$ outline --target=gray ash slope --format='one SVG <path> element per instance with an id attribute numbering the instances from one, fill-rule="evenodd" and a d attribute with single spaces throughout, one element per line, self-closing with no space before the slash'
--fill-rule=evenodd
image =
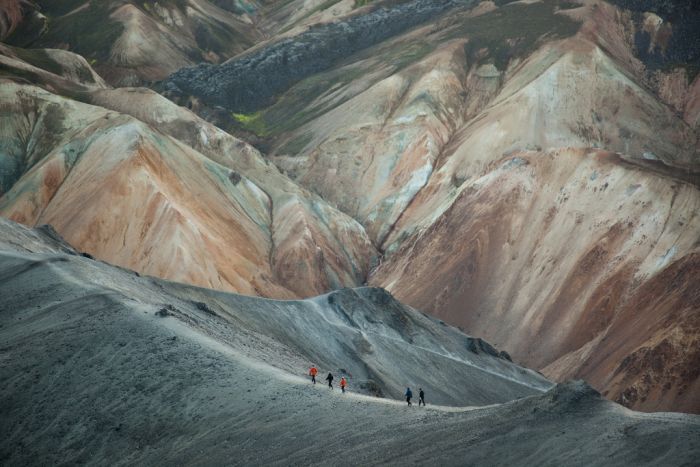
<path id="1" fill-rule="evenodd" d="M 355 390 L 400 398 L 406 384 L 432 386 L 431 399 L 434 403 L 456 405 L 485 405 L 543 392 L 553 384 L 536 372 L 520 367 L 479 339 L 472 338 L 434 318 L 403 305 L 381 288 L 345 289 L 307 300 L 283 301 L 238 295 L 144 277 L 77 254 L 48 226 L 33 230 L 0 218 L 0 252 L 2 275 L 3 314 L 16 313 L 16 321 L 3 322 L 2 333 L 8 332 L 8 325 L 19 326 L 19 332 L 26 332 L 25 325 L 35 317 L 43 319 L 56 307 L 64 307 L 65 297 L 71 297 L 69 308 L 78 301 L 92 301 L 94 295 L 100 296 L 94 307 L 101 309 L 112 306 L 145 312 L 163 326 L 175 321 L 231 350 L 303 378 L 310 364 L 316 364 L 321 371 L 331 371 L 339 377 L 345 371 Z M 47 290 L 46 299 L 38 289 Z"/>
<path id="2" fill-rule="evenodd" d="M 606 401 L 582 382 L 552 386 L 540 376 L 493 354 L 489 347 L 396 302 L 378 289 L 347 290 L 305 301 L 283 302 L 224 294 L 144 277 L 79 255 L 48 230 L 30 230 L 0 218 L 0 388 L 0 461 L 4 466 L 48 463 L 151 464 L 321 464 L 337 458 L 353 464 L 438 461 L 442 464 L 677 465 L 694 462 L 700 454 L 700 417 L 678 414 L 639 414 Z M 473 409 L 449 407 L 407 408 L 395 400 L 332 392 L 320 384 L 313 388 L 302 374 L 311 359 L 324 370 L 343 367 L 351 374 L 352 389 L 371 376 L 377 387 L 394 397 L 398 384 L 425 385 L 431 402 L 445 401 L 453 405 L 492 405 Z"/>
<path id="3" fill-rule="evenodd" d="M 192 95 L 202 98 L 207 104 L 223 106 L 230 110 L 241 112 L 251 112 L 268 105 L 273 97 L 304 78 L 329 68 L 341 59 L 430 20 L 452 9 L 473 6 L 476 2 L 472 0 L 414 0 L 404 3 L 378 7 L 374 11 L 333 23 L 318 25 L 292 38 L 283 39 L 268 46 L 244 54 L 219 65 L 203 63 L 196 66 L 183 68 L 174 73 L 161 84 L 166 96 Z"/>

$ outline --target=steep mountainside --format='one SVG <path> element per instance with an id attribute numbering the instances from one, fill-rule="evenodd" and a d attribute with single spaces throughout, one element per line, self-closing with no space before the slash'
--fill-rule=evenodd
<path id="1" fill-rule="evenodd" d="M 375 42 L 351 42 L 356 29 L 350 21 L 300 34 L 299 41 L 284 39 L 221 65 L 181 70 L 169 78 L 179 102 L 193 102 L 196 110 L 226 127 L 256 141 L 284 172 L 359 221 L 382 254 L 381 265 L 370 273 L 369 283 L 387 288 L 400 299 L 494 341 L 521 360 L 556 378 L 585 377 L 609 397 L 637 408 L 700 411 L 699 330 L 695 259 L 700 247 L 700 158 L 698 154 L 698 57 L 693 45 L 700 22 L 694 8 L 682 10 L 637 6 L 633 12 L 601 1 L 564 2 L 545 0 L 533 2 L 456 3 L 448 15 L 438 15 L 408 29 L 391 28 Z M 277 73 L 256 76 L 257 100 L 247 97 L 248 70 L 256 60 L 274 63 Z M 297 52 L 308 36 L 320 54 Z M 216 112 L 206 109 L 211 98 L 230 112 Z M 661 293 L 654 306 L 645 303 L 654 292 Z M 401 15 L 389 5 L 383 16 Z M 423 3 L 405 2 L 404 9 Z"/>
<path id="2" fill-rule="evenodd" d="M 0 376 L 4 382 L 0 389 L 0 458 L 5 466 L 43 463 L 150 464 L 324 464 L 337 457 L 363 465 L 438 462 L 442 465 L 489 464 L 550 464 L 589 465 L 603 460 L 610 465 L 681 465 L 691 463 L 700 454 L 700 417 L 677 414 L 638 414 L 605 400 L 581 381 L 553 386 L 542 377 L 495 355 L 489 345 L 398 303 L 381 289 L 344 290 L 310 300 L 284 302 L 227 294 L 149 278 L 78 255 L 49 228 L 30 230 L 0 218 L 0 340 Z M 303 374 L 311 362 L 350 379 L 350 394 L 311 384 Z M 397 401 L 361 395 L 363 391 L 398 396 L 405 385 L 425 387 L 430 406 L 407 408 Z M 513 400 L 484 407 L 444 407 L 433 403 L 480 405 Z"/>
<path id="3" fill-rule="evenodd" d="M 149 90 L 111 89 L 92 83 L 84 85 L 39 69 L 9 55 L 0 57 L 0 65 L 8 77 L 0 90 L 1 128 L 0 214 L 29 225 L 51 223 L 69 241 L 96 257 L 146 273 L 199 285 L 255 295 L 286 298 L 318 294 L 336 288 L 362 284 L 375 252 L 361 225 L 293 183 L 262 158 L 256 150 Z M 13 83 L 28 77 L 45 87 Z M 90 76 L 86 62 L 84 69 L 74 74 Z"/>

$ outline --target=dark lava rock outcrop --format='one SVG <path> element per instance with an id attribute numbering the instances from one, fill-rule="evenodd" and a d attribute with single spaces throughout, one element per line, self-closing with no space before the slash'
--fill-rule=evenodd
<path id="1" fill-rule="evenodd" d="M 356 52 L 387 39 L 412 27 L 425 22 L 450 9 L 475 3 L 455 0 L 414 0 L 394 6 L 378 8 L 372 12 L 335 23 L 319 25 L 293 38 L 288 38 L 220 65 L 202 64 L 181 69 L 171 75 L 163 85 L 166 93 L 192 95 L 199 97 L 209 104 L 224 106 L 231 110 L 248 113 L 268 104 L 271 98 L 301 79 L 327 69 L 342 59 Z"/>

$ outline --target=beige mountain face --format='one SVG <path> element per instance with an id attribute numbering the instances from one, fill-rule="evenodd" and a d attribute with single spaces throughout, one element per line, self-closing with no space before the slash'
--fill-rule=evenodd
<path id="1" fill-rule="evenodd" d="M 700 84 L 694 63 L 671 62 L 684 22 L 661 12 L 629 11 L 602 1 L 462 2 L 386 37 L 370 29 L 379 38 L 358 49 L 354 19 L 404 5 L 415 4 L 418 12 L 430 11 L 430 1 L 398 2 L 256 2 L 230 9 L 227 2 L 189 0 L 185 2 L 107 2 L 109 21 L 121 27 L 108 46 L 94 42 L 94 56 L 74 43 L 57 41 L 60 30 L 36 35 L 31 44 L 66 48 L 86 55 L 102 78 L 81 58 L 68 52 L 2 47 L 0 58 L 3 157 L 0 214 L 28 225 L 52 224 L 70 243 L 96 257 L 147 274 L 213 288 L 275 298 L 307 297 L 336 288 L 363 284 L 384 287 L 398 299 L 491 342 L 552 379 L 584 378 L 609 398 L 636 409 L 700 412 L 700 268 Z M 180 68 L 204 61 L 221 64 L 187 76 L 209 80 L 167 95 L 220 127 L 148 90 L 107 86 L 160 80 Z M 253 110 L 182 90 L 216 88 L 226 96 L 246 91 L 224 81 L 235 73 L 269 92 Z M 207 49 L 193 31 L 206 31 L 211 45 L 221 27 L 237 38 Z M 320 50 L 300 66 L 295 40 Z M 273 74 L 251 74 L 250 62 L 264 68 L 266 59 L 282 63 Z M 93 2 L 77 11 L 43 10 L 61 19 L 96 8 Z M 15 42 L 26 20 L 8 36 Z"/>
<path id="2" fill-rule="evenodd" d="M 314 295 L 335 288 L 362 284 L 375 253 L 360 224 L 294 184 L 267 162 L 253 148 L 150 91 L 70 84 L 53 74 L 55 87 L 76 95 L 93 105 L 62 97 L 35 86 L 4 81 L 1 92 L 4 165 L 0 214 L 29 225 L 50 223 L 71 242 L 95 257 L 144 273 L 206 287 L 280 298 Z M 24 64 L 13 70 L 18 73 L 30 70 L 48 80 L 51 75 Z M 7 56 L 2 59 L 12 66 L 18 62 Z"/>
<path id="3" fill-rule="evenodd" d="M 697 404 L 693 371 L 698 358 L 698 293 L 693 284 L 697 266 L 700 190 L 685 183 L 669 183 L 669 179 L 621 164 L 619 157 L 609 152 L 564 149 L 545 152 L 521 152 L 505 158 L 485 175 L 465 183 L 451 205 L 426 230 L 410 238 L 373 273 L 372 282 L 384 284 L 403 300 L 480 335 L 489 335 L 493 342 L 557 380 L 579 375 L 608 392 L 608 396 L 641 407 L 660 409 L 652 404 L 666 398 L 689 409 Z M 630 375 L 626 372 L 641 353 L 647 357 Z M 662 276 L 678 281 L 677 286 L 658 286 Z M 664 364 L 655 369 L 654 357 Z"/>

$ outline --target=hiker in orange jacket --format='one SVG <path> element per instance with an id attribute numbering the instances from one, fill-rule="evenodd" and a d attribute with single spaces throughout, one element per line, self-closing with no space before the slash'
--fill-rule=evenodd
<path id="1" fill-rule="evenodd" d="M 345 389 L 347 385 L 347 381 L 345 377 L 342 377 L 340 381 L 341 392 L 345 393 Z"/>
<path id="2" fill-rule="evenodd" d="M 311 381 L 314 383 L 312 384 L 316 384 L 316 380 L 315 378 L 318 372 L 318 371 L 316 367 L 312 365 L 312 366 L 309 371 L 309 375 L 311 376 Z"/>

